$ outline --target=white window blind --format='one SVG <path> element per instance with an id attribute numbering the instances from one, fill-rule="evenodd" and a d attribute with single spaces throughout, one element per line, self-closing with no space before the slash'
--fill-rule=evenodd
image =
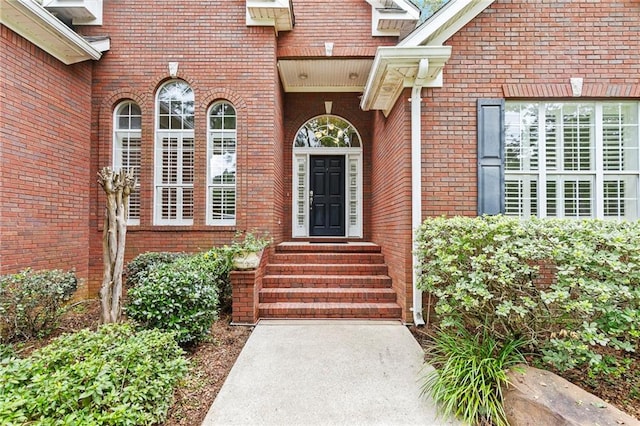
<path id="1" fill-rule="evenodd" d="M 208 218 L 207 223 L 211 225 L 234 225 L 236 218 L 236 179 L 237 157 L 237 118 L 235 108 L 229 102 L 217 102 L 210 108 L 208 122 L 208 188 Z"/>
<path id="2" fill-rule="evenodd" d="M 176 80 L 163 85 L 158 93 L 156 106 L 157 113 L 155 171 L 155 223 L 163 225 L 193 225 L 194 209 L 194 183 L 195 171 L 194 167 L 195 155 L 194 124 L 194 95 L 189 85 L 182 81 Z"/>
<path id="3" fill-rule="evenodd" d="M 131 171 L 136 180 L 136 184 L 129 198 L 128 225 L 139 225 L 140 221 L 140 210 L 141 206 L 140 189 L 141 145 L 141 111 L 138 105 L 131 101 L 125 101 L 116 107 L 114 119 L 114 144 L 113 169 L 118 170 L 123 169 Z"/>
<path id="4" fill-rule="evenodd" d="M 640 172 L 639 167 L 638 102 L 565 102 L 549 103 L 507 102 L 505 110 L 505 214 L 522 217 L 539 216 L 578 218 L 596 217 L 622 219 L 638 219 L 638 213 Z"/>

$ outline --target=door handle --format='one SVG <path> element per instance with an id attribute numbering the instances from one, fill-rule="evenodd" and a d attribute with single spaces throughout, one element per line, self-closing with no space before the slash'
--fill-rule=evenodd
<path id="1" fill-rule="evenodd" d="M 309 193 L 309 202 L 310 210 L 314 209 L 313 208 L 314 197 L 313 190 L 310 190 Z"/>

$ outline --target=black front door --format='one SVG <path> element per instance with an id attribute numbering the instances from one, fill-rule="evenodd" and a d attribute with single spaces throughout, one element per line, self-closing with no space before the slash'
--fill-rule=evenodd
<path id="1" fill-rule="evenodd" d="M 321 156 L 311 156 L 310 191 L 309 195 L 310 201 L 310 236 L 345 236 L 345 156 Z"/>

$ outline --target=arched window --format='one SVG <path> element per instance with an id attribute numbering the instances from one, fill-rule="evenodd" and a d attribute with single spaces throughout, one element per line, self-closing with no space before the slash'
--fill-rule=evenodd
<path id="1" fill-rule="evenodd" d="M 127 169 L 131 170 L 136 180 L 136 185 L 129 199 L 129 214 L 128 225 L 139 225 L 140 221 L 140 208 L 141 204 L 139 187 L 141 156 L 141 111 L 139 106 L 135 103 L 131 101 L 124 101 L 117 106 L 114 113 L 114 135 L 113 170 Z"/>
<path id="2" fill-rule="evenodd" d="M 208 202 L 207 223 L 211 225 L 234 225 L 236 216 L 236 152 L 237 148 L 236 111 L 229 102 L 216 102 L 209 110 L 208 119 L 208 149 L 207 153 L 208 163 L 208 175 L 207 184 Z"/>
<path id="3" fill-rule="evenodd" d="M 183 81 L 175 80 L 167 83 L 161 87 L 157 94 L 156 107 L 155 185 L 155 223 L 163 225 L 193 225 L 194 201 L 194 159 L 195 155 L 194 132 L 194 94 L 189 85 Z"/>
<path id="4" fill-rule="evenodd" d="M 297 147 L 311 147 L 342 148 L 346 147 L 353 148 L 360 147 L 360 138 L 355 128 L 348 122 L 340 117 L 332 115 L 323 115 L 314 118 L 306 122 L 297 133 L 294 146 Z"/>

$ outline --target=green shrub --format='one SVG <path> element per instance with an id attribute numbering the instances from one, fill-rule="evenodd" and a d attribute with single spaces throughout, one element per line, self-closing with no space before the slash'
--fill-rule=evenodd
<path id="1" fill-rule="evenodd" d="M 219 306 L 219 290 L 221 270 L 221 262 L 211 261 L 209 252 L 181 258 L 171 263 L 158 265 L 143 275 L 139 283 L 128 291 L 125 311 L 129 317 L 145 328 L 155 328 L 175 332 L 177 341 L 182 345 L 196 344 L 207 336 L 213 323 L 217 318 Z"/>
<path id="2" fill-rule="evenodd" d="M 435 401 L 444 416 L 456 416 L 471 425 L 490 425 L 500 426 L 507 425 L 503 404 L 502 387 L 508 383 L 507 370 L 524 361 L 524 357 L 518 350 L 523 344 L 523 340 L 510 340 L 501 344 L 486 331 L 481 334 L 472 335 L 460 326 L 456 330 L 441 331 L 435 338 L 428 361 L 436 368 L 425 375 L 422 390 L 423 395 L 430 394 Z"/>
<path id="3" fill-rule="evenodd" d="M 590 220 L 533 219 L 525 221 L 498 216 L 475 218 L 437 218 L 425 220 L 418 233 L 417 254 L 420 260 L 420 288 L 437 296 L 436 311 L 444 328 L 460 322 L 468 329 L 488 328 L 491 334 L 501 339 L 522 337 L 544 356 L 544 360 L 561 370 L 583 365 L 594 371 L 607 372 L 624 364 L 621 359 L 604 358 L 597 353 L 596 347 L 609 346 L 615 350 L 631 352 L 637 350 L 640 333 L 640 222 L 621 222 Z M 549 265 L 556 272 L 551 282 L 544 284 L 538 279 L 541 264 Z"/>
<path id="4" fill-rule="evenodd" d="M 137 256 L 126 265 L 125 274 L 127 287 L 131 288 L 137 285 L 144 276 L 152 269 L 158 266 L 171 263 L 181 258 L 188 256 L 187 254 L 178 252 L 146 252 Z"/>
<path id="5" fill-rule="evenodd" d="M 0 340 L 10 341 L 14 339 L 48 335 L 53 331 L 65 310 L 64 305 L 71 297 L 77 288 L 77 280 L 73 272 L 65 272 L 60 270 L 34 271 L 28 269 L 19 273 L 0 277 Z"/>
<path id="6" fill-rule="evenodd" d="M 96 332 L 86 330 L 62 336 L 25 359 L 0 360 L 0 424 L 65 425 L 111 424 L 116 425 L 147 425 L 162 422 L 172 401 L 173 390 L 179 379 L 187 373 L 187 362 L 171 334 L 155 330 L 136 333 L 129 324 L 111 324 L 100 327 Z"/>

